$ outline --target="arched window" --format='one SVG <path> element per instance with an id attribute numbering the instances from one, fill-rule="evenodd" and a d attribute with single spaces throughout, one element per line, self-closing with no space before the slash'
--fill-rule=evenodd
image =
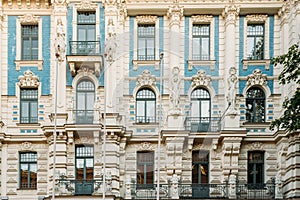
<path id="1" fill-rule="evenodd" d="M 211 98 L 209 92 L 205 89 L 201 88 L 197 88 L 192 92 L 191 97 L 191 131 L 194 132 L 198 132 L 209 131 L 210 129 L 211 105 Z"/>
<path id="2" fill-rule="evenodd" d="M 249 122 L 265 122 L 265 94 L 262 89 L 261 89 L 257 87 L 253 87 L 249 89 L 246 94 L 246 121 Z"/>
<path id="3" fill-rule="evenodd" d="M 95 87 L 92 81 L 88 80 L 82 80 L 77 84 L 77 88 L 76 92 L 77 96 L 76 111 L 76 123 L 84 123 L 84 124 L 93 122 L 93 117 L 94 113 L 93 108 L 94 110 L 95 92 Z"/>
<path id="4" fill-rule="evenodd" d="M 155 94 L 152 90 L 147 88 L 143 88 L 138 91 L 136 97 L 136 122 L 139 123 L 146 123 L 155 122 L 156 110 L 156 98 Z"/>

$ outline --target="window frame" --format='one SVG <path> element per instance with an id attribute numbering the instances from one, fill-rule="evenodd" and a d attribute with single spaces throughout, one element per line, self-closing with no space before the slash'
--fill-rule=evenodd
<path id="1" fill-rule="evenodd" d="M 94 106 L 96 99 L 96 88 L 94 83 L 92 80 L 85 78 L 77 82 L 76 87 L 76 108 L 75 113 L 76 119 L 76 123 L 84 124 L 88 123 L 93 123 L 94 117 Z M 79 89 L 80 84 L 82 84 L 85 82 L 92 85 L 90 86 L 93 86 L 93 88 L 81 89 Z M 77 114 L 81 113 L 82 111 L 84 114 L 84 118 L 88 120 L 81 122 L 79 119 L 79 115 Z M 84 110 L 79 110 L 78 107 L 80 104 L 82 107 L 82 103 L 84 103 Z M 84 96 L 84 102 L 79 101 L 80 94 Z M 93 101 L 95 102 L 88 102 L 90 95 L 93 95 Z M 91 110 L 87 109 L 87 106 L 91 104 L 93 104 Z"/>
<path id="2" fill-rule="evenodd" d="M 94 180 L 94 176 L 95 162 L 94 164 L 95 158 L 95 150 L 94 145 L 84 145 L 80 144 L 82 145 L 76 145 L 75 148 L 75 179 L 78 180 L 77 173 L 77 165 L 78 159 L 84 159 L 83 179 L 79 179 L 82 180 L 90 180 L 88 181 Z M 86 164 L 86 160 L 88 159 L 92 159 L 93 163 L 92 179 L 87 179 L 87 173 L 86 168 L 87 168 Z M 82 155 L 78 155 L 78 149 L 80 148 L 84 148 L 85 150 L 84 154 Z M 87 148 L 91 148 L 93 153 L 89 154 L 91 152 L 87 152 Z"/>
<path id="3" fill-rule="evenodd" d="M 137 60 L 142 61 L 150 61 L 155 60 L 155 50 L 156 52 L 155 43 L 156 39 L 155 28 L 155 24 L 138 24 L 137 27 Z M 148 48 L 148 46 L 149 42 L 153 42 L 154 47 L 152 48 L 154 49 Z M 139 46 L 140 42 L 144 43 L 143 48 L 142 48 Z M 154 34 L 147 34 L 149 31 Z M 140 52 L 145 52 L 142 56 Z M 147 32 L 147 29 L 154 29 L 152 30 L 148 30 Z M 149 55 L 147 54 L 151 53 L 151 55 Z M 142 58 L 140 57 L 144 57 L 144 59 Z"/>
<path id="4" fill-rule="evenodd" d="M 193 150 L 192 153 L 192 184 L 208 184 L 209 182 L 209 178 L 210 172 L 209 174 L 210 167 L 209 169 L 210 159 L 210 152 L 207 150 Z M 207 171 L 207 181 L 203 182 L 202 183 L 202 178 L 201 174 L 204 172 L 205 174 L 205 171 L 202 171 L 201 165 L 202 166 L 208 166 L 206 167 Z M 201 170 L 201 173 L 199 173 L 198 174 L 199 170 L 197 170 L 198 177 L 194 177 L 193 174 L 193 172 L 196 166 L 200 166 Z M 195 161 L 194 158 L 194 154 L 197 154 L 199 158 L 201 154 L 202 155 L 206 155 L 204 160 L 200 160 L 202 159 Z M 205 168 L 202 169 L 205 170 Z M 197 182 L 194 181 L 197 180 Z M 199 169 L 198 167 L 196 168 Z"/>
<path id="5" fill-rule="evenodd" d="M 210 40 L 211 39 L 210 32 L 210 28 L 211 30 L 210 24 L 193 24 L 192 29 L 192 60 L 202 60 L 202 61 L 206 60 L 210 60 L 210 45 L 211 47 Z M 209 51 L 208 52 L 207 58 L 202 57 L 204 56 L 203 53 L 202 48 L 203 40 L 208 38 L 208 46 L 205 50 Z M 208 27 L 208 34 L 205 34 L 201 32 L 203 31 L 202 29 L 206 27 Z M 198 46 L 199 54 L 195 55 L 194 53 L 194 49 Z M 195 34 L 194 30 L 197 26 L 199 30 L 199 34 Z M 194 40 L 195 38 L 199 38 L 199 44 L 195 44 Z M 200 58 L 195 58 L 195 56 L 199 57 Z"/>
<path id="6" fill-rule="evenodd" d="M 137 165 L 136 182 L 138 188 L 150 188 L 154 186 L 154 180 L 155 170 L 154 166 L 155 162 L 154 157 L 155 159 L 155 155 L 154 151 L 137 151 L 137 155 L 136 164 Z M 142 154 L 148 154 L 150 155 L 152 160 L 148 162 L 144 161 L 140 161 L 139 158 L 147 158 Z M 152 169 L 152 178 L 149 179 L 147 172 L 149 172 L 148 168 L 149 169 Z M 139 172 L 139 166 L 142 166 L 143 168 L 143 172 Z M 140 179 L 143 180 L 143 183 L 140 183 L 139 181 Z"/>
<path id="7" fill-rule="evenodd" d="M 264 60 L 265 56 L 265 48 L 264 50 L 265 44 L 265 25 L 262 23 L 248 23 L 247 26 L 247 53 L 246 51 L 247 56 L 247 60 Z M 249 56 L 248 48 L 249 40 L 250 38 L 254 39 L 252 46 L 257 46 L 258 41 L 256 40 L 260 40 L 261 37 L 263 40 L 262 47 L 262 52 L 260 56 L 256 52 L 257 52 L 259 48 L 256 47 L 251 51 L 255 50 L 255 52 L 256 53 L 251 53 L 252 56 Z M 262 27 L 262 32 L 257 31 L 258 27 Z M 256 30 L 249 31 L 249 27 L 253 27 L 251 28 Z M 253 33 L 254 32 L 256 33 Z"/>
<path id="8" fill-rule="evenodd" d="M 43 29 L 42 24 L 42 20 L 40 16 L 38 16 L 31 14 L 25 14 L 25 15 L 18 17 L 17 21 L 16 22 L 16 57 L 15 62 L 17 71 L 20 71 L 21 67 L 26 67 L 30 66 L 37 67 L 39 71 L 43 69 L 43 62 L 42 51 L 43 47 L 42 38 L 42 31 Z M 23 60 L 22 57 L 22 48 L 23 50 L 22 43 L 22 25 L 37 25 L 38 27 L 38 58 L 35 60 Z"/>
<path id="9" fill-rule="evenodd" d="M 245 105 L 246 103 L 246 123 L 265 123 L 266 121 L 266 94 L 264 90 L 257 86 L 253 86 L 253 87 L 248 88 L 246 92 Z M 262 119 L 261 121 L 257 120 L 257 105 L 256 107 L 258 100 L 260 103 L 261 101 L 263 105 L 262 110 L 262 115 L 260 116 Z M 257 90 L 260 91 L 263 95 L 263 97 L 257 97 L 251 98 L 253 97 L 248 97 L 249 92 L 253 90 Z M 248 104 L 251 104 L 251 109 L 254 111 L 251 112 L 249 111 Z M 247 119 L 249 118 L 248 116 L 250 115 L 250 120 Z M 252 113 L 252 116 L 251 114 Z"/>
<path id="10" fill-rule="evenodd" d="M 140 89 L 136 92 L 136 123 L 155 123 L 156 121 L 156 100 L 157 100 L 155 92 L 150 88 L 146 87 L 144 87 Z M 147 105 L 149 105 L 149 102 L 154 102 L 154 116 L 150 116 L 148 114 L 148 113 Z M 154 97 L 152 98 L 148 97 L 150 98 L 142 97 L 138 97 L 139 93 L 142 93 L 143 91 L 147 91 L 152 93 Z M 138 116 L 138 111 L 139 109 L 138 102 L 143 102 L 144 110 L 144 115 L 142 116 Z M 142 120 L 139 120 L 138 117 L 142 117 Z M 150 118 L 149 117 L 154 119 L 152 120 L 147 120 Z"/>
<path id="11" fill-rule="evenodd" d="M 38 88 L 20 88 L 20 124 L 37 124 L 38 122 L 38 99 L 39 95 Z M 24 92 L 22 91 L 34 91 L 35 94 L 33 95 L 36 95 L 36 98 L 22 98 L 24 97 L 22 93 Z M 25 104 L 29 106 L 28 107 L 27 114 L 28 112 L 27 118 L 28 118 L 27 122 L 22 120 L 25 118 L 21 116 L 24 111 L 23 108 L 24 107 L 23 103 L 27 103 Z M 36 103 L 36 116 L 31 116 L 32 104 L 35 103 Z M 36 117 L 36 120 L 32 119 Z M 28 94 L 27 95 L 28 97 Z"/>
<path id="12" fill-rule="evenodd" d="M 22 41 L 21 48 L 21 59 L 24 60 L 38 60 L 38 43 L 39 39 L 38 26 L 37 24 L 28 25 L 26 24 L 22 24 L 21 27 L 21 43 Z M 25 47 L 25 41 L 29 41 L 29 48 Z M 28 52 L 29 52 L 28 58 L 25 57 L 25 53 Z M 37 50 L 36 54 L 34 54 L 34 48 L 37 48 Z M 28 34 L 25 34 L 25 30 L 27 27 Z M 37 47 L 34 46 L 34 42 L 37 42 Z"/>
<path id="13" fill-rule="evenodd" d="M 19 172 L 20 170 L 19 177 L 19 189 L 37 189 L 37 174 L 38 176 L 37 169 L 38 168 L 37 161 L 37 152 L 19 152 Z M 27 164 L 28 169 L 27 182 L 27 187 L 23 187 L 22 182 L 22 172 L 21 167 L 22 169 L 22 164 Z M 35 181 L 33 187 L 31 187 L 31 177 L 30 172 L 33 172 L 29 169 L 31 168 L 31 164 L 35 164 L 36 166 L 36 174 Z M 30 154 L 35 155 L 35 161 L 22 161 L 22 156 L 20 156 L 24 154 Z"/>
<path id="14" fill-rule="evenodd" d="M 253 151 L 248 151 L 247 156 L 247 179 L 248 187 L 253 188 L 253 189 L 260 188 L 264 187 L 265 173 L 265 152 L 263 151 L 259 151 L 255 150 Z M 257 165 L 260 166 L 261 172 L 260 177 L 261 175 L 261 180 L 259 181 L 257 181 L 257 178 L 255 174 L 251 175 L 251 170 L 252 169 L 256 170 L 258 168 Z M 261 154 L 259 155 L 263 158 L 262 159 L 259 163 L 259 161 L 250 162 L 251 153 L 252 154 Z M 251 183 L 250 180 L 250 176 L 253 176 L 253 180 Z M 253 167 L 252 168 L 249 167 L 253 165 Z"/>

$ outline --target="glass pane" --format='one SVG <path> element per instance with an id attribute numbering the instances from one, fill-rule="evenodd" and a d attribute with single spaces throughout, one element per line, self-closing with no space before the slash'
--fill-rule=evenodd
<path id="1" fill-rule="evenodd" d="M 144 184 L 144 166 L 142 165 L 138 165 L 138 167 L 137 171 L 138 169 L 137 174 L 137 184 Z"/>
<path id="2" fill-rule="evenodd" d="M 91 92 L 87 93 L 87 108 L 85 109 L 89 110 L 93 110 L 94 108 L 94 99 L 95 101 L 94 93 L 89 93 Z"/>
<path id="3" fill-rule="evenodd" d="M 202 48 L 201 46 L 202 50 L 202 59 L 204 60 L 208 60 L 209 58 L 209 38 L 202 38 Z"/>
<path id="4" fill-rule="evenodd" d="M 191 101 L 192 105 L 191 103 L 191 117 L 199 117 L 200 115 L 199 110 L 200 112 L 199 102 L 197 101 Z"/>
<path id="5" fill-rule="evenodd" d="M 197 38 L 194 38 L 192 39 L 193 43 L 193 48 L 192 46 L 193 50 L 192 48 L 193 53 L 192 53 L 194 61 L 195 60 L 199 60 L 200 58 L 200 39 L 198 36 Z"/>
<path id="6" fill-rule="evenodd" d="M 20 171 L 21 177 L 20 183 L 21 181 L 20 186 L 22 188 L 27 188 L 28 186 L 28 175 L 29 173 L 28 168 L 28 164 L 21 164 L 20 168 L 22 169 L 20 169 L 21 173 Z"/>
<path id="7" fill-rule="evenodd" d="M 201 101 L 201 117 L 210 117 L 210 107 L 209 103 L 210 105 L 209 101 Z"/>
<path id="8" fill-rule="evenodd" d="M 77 38 L 78 36 L 78 41 L 86 41 L 87 37 L 86 36 L 86 31 L 85 27 L 78 27 L 78 34 Z"/>
<path id="9" fill-rule="evenodd" d="M 201 174 L 201 183 L 208 183 L 208 177 L 209 173 L 208 169 L 208 165 L 202 164 L 199 169 Z"/>
<path id="10" fill-rule="evenodd" d="M 22 119 L 23 117 L 28 118 L 29 116 L 29 102 L 21 102 L 21 115 Z"/>
<path id="11" fill-rule="evenodd" d="M 137 101 L 137 116 L 145 116 L 145 102 L 143 101 Z"/>
<path id="12" fill-rule="evenodd" d="M 145 58 L 146 53 L 145 48 L 146 48 L 145 43 L 145 39 L 139 38 L 138 41 L 138 59 L 144 60 Z"/>
<path id="13" fill-rule="evenodd" d="M 84 166 L 84 159 L 77 159 L 76 162 L 76 167 L 77 169 L 85 167 Z"/>
<path id="14" fill-rule="evenodd" d="M 86 167 L 93 167 L 94 166 L 93 162 L 93 158 L 88 158 L 90 159 L 86 159 Z"/>
<path id="15" fill-rule="evenodd" d="M 84 180 L 84 159 L 76 159 L 76 179 L 79 180 Z"/>
<path id="16" fill-rule="evenodd" d="M 77 93 L 77 110 L 85 110 L 86 106 L 85 98 L 85 94 L 83 93 Z"/>
<path id="17" fill-rule="evenodd" d="M 36 118 L 37 118 L 38 114 L 38 106 L 37 102 L 31 102 L 30 107 L 31 105 L 30 109 L 31 117 Z"/>
<path id="18" fill-rule="evenodd" d="M 155 101 L 148 101 L 147 104 L 147 118 L 151 121 L 149 122 L 154 122 L 155 120 Z"/>
<path id="19" fill-rule="evenodd" d="M 255 42 L 254 37 L 248 37 L 247 40 L 247 55 L 248 59 L 253 58 L 254 54 L 255 56 L 254 40 Z"/>
<path id="20" fill-rule="evenodd" d="M 150 56 L 149 59 L 154 59 L 154 55 L 155 43 L 154 38 L 151 38 L 147 40 L 147 56 Z"/>
<path id="21" fill-rule="evenodd" d="M 154 174 L 153 169 L 153 165 L 147 165 L 146 170 L 146 183 L 149 184 L 153 184 L 153 180 Z"/>
<path id="22" fill-rule="evenodd" d="M 95 41 L 96 40 L 95 33 L 95 26 L 94 25 L 90 25 L 88 26 L 87 35 L 87 40 L 90 41 Z"/>
<path id="23" fill-rule="evenodd" d="M 192 167 L 192 183 L 198 184 L 196 183 L 198 183 L 198 164 L 193 164 Z"/>

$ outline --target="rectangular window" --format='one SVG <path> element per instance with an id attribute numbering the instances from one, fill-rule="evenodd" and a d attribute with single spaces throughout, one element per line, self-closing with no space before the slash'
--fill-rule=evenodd
<path id="1" fill-rule="evenodd" d="M 209 60 L 210 58 L 210 25 L 206 25 L 203 24 L 199 25 L 193 25 L 192 34 L 192 60 Z"/>
<path id="2" fill-rule="evenodd" d="M 36 153 L 30 152 L 32 153 L 20 153 L 20 188 L 23 189 L 36 189 L 37 187 L 37 153 Z"/>
<path id="3" fill-rule="evenodd" d="M 21 108 L 20 115 L 20 123 L 37 123 L 38 121 L 38 90 L 36 89 L 21 89 L 20 96 L 20 110 Z"/>
<path id="4" fill-rule="evenodd" d="M 96 37 L 96 16 L 94 11 L 87 11 L 83 12 L 78 12 L 77 21 L 77 25 L 78 33 L 77 38 L 78 36 L 78 41 L 95 41 Z"/>
<path id="5" fill-rule="evenodd" d="M 154 152 L 137 152 L 137 171 L 138 169 L 137 176 L 137 183 L 138 187 L 152 187 L 154 182 Z"/>
<path id="6" fill-rule="evenodd" d="M 22 60 L 38 60 L 38 25 L 22 25 L 21 31 L 22 43 L 22 51 L 21 55 Z"/>
<path id="7" fill-rule="evenodd" d="M 253 185 L 254 189 L 255 188 L 263 187 L 264 181 L 264 152 L 258 151 L 252 151 L 248 152 L 248 184 Z"/>
<path id="8" fill-rule="evenodd" d="M 137 59 L 140 60 L 155 60 L 155 25 L 143 24 L 142 25 L 138 25 L 138 31 L 137 35 L 138 39 L 138 44 Z"/>
<path id="9" fill-rule="evenodd" d="M 247 59 L 252 60 L 260 60 L 264 59 L 264 25 L 262 24 L 248 24 L 247 29 Z"/>

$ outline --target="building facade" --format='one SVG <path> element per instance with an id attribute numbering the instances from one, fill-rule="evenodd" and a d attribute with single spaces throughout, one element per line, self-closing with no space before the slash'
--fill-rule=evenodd
<path id="1" fill-rule="evenodd" d="M 152 199 L 156 198 L 173 199 L 205 198 L 252 199 L 300 199 L 299 132 L 288 132 L 284 130 L 269 130 L 270 122 L 283 114 L 281 103 L 297 89 L 296 84 L 280 85 L 278 79 L 282 66 L 273 66 L 269 60 L 273 57 L 286 53 L 291 45 L 299 42 L 300 24 L 300 5 L 298 0 L 235 0 L 217 0 L 213 1 L 199 0 L 51 0 L 0 0 L 0 95 L 0 177 L 1 181 L 0 192 L 2 199 L 16 200 L 59 199 Z"/>

